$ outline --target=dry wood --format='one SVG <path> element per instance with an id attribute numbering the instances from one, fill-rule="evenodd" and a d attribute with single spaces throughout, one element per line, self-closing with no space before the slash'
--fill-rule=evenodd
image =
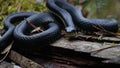
<path id="1" fill-rule="evenodd" d="M 102 38 L 94 36 L 86 35 L 77 35 L 79 36 L 75 38 L 83 38 L 87 40 L 90 40 L 88 39 L 93 40 L 103 41 L 116 42 L 120 42 L 120 38 L 112 37 L 102 37 Z"/>
<path id="2" fill-rule="evenodd" d="M 74 34 L 70 34 L 64 33 L 62 34 L 64 37 L 68 37 L 69 39 L 73 39 L 73 40 L 77 39 L 84 40 L 88 40 L 95 41 L 93 40 L 98 41 L 111 42 L 118 42 L 119 44 L 120 40 L 120 36 L 113 37 L 109 37 L 101 36 L 103 37 L 99 36 L 100 37 L 92 35 L 79 34 L 81 33 Z"/>
<path id="3" fill-rule="evenodd" d="M 45 68 L 43 66 L 38 64 L 38 63 L 35 62 L 30 59 L 29 59 L 22 55 L 13 50 L 11 50 L 9 57 L 9 58 L 18 64 L 23 68 Z"/>
<path id="4" fill-rule="evenodd" d="M 107 49 L 116 47 L 120 47 L 120 44 L 115 44 L 114 46 L 110 46 L 102 48 L 97 50 L 91 51 L 91 53 L 95 54 L 99 52 Z"/>

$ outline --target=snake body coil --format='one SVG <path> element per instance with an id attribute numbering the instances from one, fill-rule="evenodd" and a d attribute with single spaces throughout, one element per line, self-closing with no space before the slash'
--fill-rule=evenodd
<path id="1" fill-rule="evenodd" d="M 17 25 L 15 30 L 14 31 L 14 36 L 16 40 L 23 44 L 25 43 L 26 44 L 30 44 L 28 45 L 20 46 L 23 47 L 32 47 L 36 48 L 41 45 L 36 46 L 38 45 L 36 44 L 46 44 L 52 41 L 55 41 L 60 35 L 60 29 L 58 25 L 56 23 L 52 17 L 49 13 L 43 13 L 39 14 L 36 14 L 27 18 L 27 19 L 23 21 L 18 25 Z M 31 33 L 30 32 L 33 28 L 26 23 L 31 23 L 37 26 L 38 27 L 42 25 L 48 26 L 45 31 L 35 34 L 31 35 L 27 35 Z"/>
<path id="2" fill-rule="evenodd" d="M 62 6 L 57 6 L 59 5 L 55 3 L 59 1 L 55 0 L 47 0 L 47 1 L 46 5 L 49 10 L 53 12 L 52 13 L 59 17 L 63 22 L 64 23 L 66 27 L 66 31 L 68 32 L 72 32 L 76 30 L 76 29 L 71 16 L 67 11 L 62 8 L 60 7 Z"/>
<path id="3" fill-rule="evenodd" d="M 106 30 L 113 32 L 117 32 L 118 30 L 118 25 L 116 20 L 112 19 L 113 20 L 99 19 L 90 19 L 84 18 L 81 11 L 77 10 L 77 8 L 63 0 L 47 0 L 46 7 L 54 14 L 46 13 L 38 13 L 26 12 L 22 12 L 14 13 L 10 15 L 5 19 L 5 24 L 4 22 L 6 32 L 2 35 L 2 38 L 0 38 L 0 52 L 5 48 L 8 46 L 13 39 L 13 35 L 14 37 L 14 41 L 20 44 L 22 44 L 17 47 L 22 48 L 28 48 L 30 49 L 37 48 L 41 45 L 39 44 L 48 44 L 48 43 L 53 41 L 57 39 L 60 35 L 60 27 L 55 23 L 60 23 L 60 21 L 53 19 L 56 17 L 53 17 L 54 15 L 58 17 L 65 24 L 65 28 L 67 32 L 72 32 L 76 30 L 76 29 L 75 25 L 82 29 L 86 31 L 95 32 L 93 31 L 98 31 L 97 29 L 92 26 L 99 26 L 105 29 Z M 34 29 L 32 27 L 27 24 L 30 23 L 31 23 L 37 26 L 38 27 L 44 25 L 46 26 L 45 30 L 42 32 L 36 34 L 30 35 L 30 31 Z M 19 20 L 23 20 L 22 22 L 15 27 L 13 24 L 14 23 L 17 21 L 21 21 Z M 26 45 L 23 45 L 24 44 Z"/>
<path id="4" fill-rule="evenodd" d="M 84 18 L 82 12 L 80 11 L 75 7 L 64 0 L 48 0 L 47 5 L 48 8 L 54 12 L 57 12 L 57 9 L 59 14 L 60 10 L 62 13 L 63 8 L 65 12 L 63 12 L 65 17 L 70 16 L 68 17 L 72 17 L 72 19 L 74 22 L 75 25 L 76 23 L 79 27 L 80 28 L 86 31 L 91 31 L 89 32 L 98 31 L 96 28 L 93 27 L 96 26 L 104 28 L 106 30 L 113 32 L 117 32 L 118 30 L 118 22 L 114 19 L 110 20 L 102 19 L 90 19 Z M 73 22 L 71 20 L 67 19 L 68 20 L 71 22 Z M 66 15 L 69 14 L 71 15 Z"/>
<path id="5" fill-rule="evenodd" d="M 26 12 L 18 12 L 20 13 L 15 13 L 11 14 L 8 16 L 7 17 L 4 22 L 5 22 L 4 25 L 4 27 L 6 31 L 2 36 L 0 39 L 0 52 L 4 50 L 11 42 L 13 39 L 13 32 L 15 28 L 16 27 L 12 24 L 18 21 L 23 20 L 23 19 L 28 17 L 36 13 Z"/>

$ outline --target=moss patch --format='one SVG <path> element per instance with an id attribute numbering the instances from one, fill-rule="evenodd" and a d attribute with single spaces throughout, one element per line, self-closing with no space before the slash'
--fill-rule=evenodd
<path id="1" fill-rule="evenodd" d="M 32 12 L 42 12 L 47 10 L 46 5 L 45 7 L 45 2 L 41 4 L 36 3 L 36 0 L 0 0 L 0 4 L 1 2 L 0 7 L 0 29 L 4 28 L 3 27 L 3 24 L 4 20 L 6 17 L 8 15 L 12 13 L 23 11 Z"/>

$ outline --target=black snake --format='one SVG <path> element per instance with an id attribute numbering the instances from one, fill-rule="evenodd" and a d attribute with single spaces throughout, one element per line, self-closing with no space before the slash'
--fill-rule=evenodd
<path id="1" fill-rule="evenodd" d="M 21 12 L 10 14 L 5 20 L 4 26 L 6 31 L 2 36 L 2 38 L 0 38 L 0 51 L 1 51 L 9 45 L 12 40 L 16 40 L 14 41 L 17 42 L 21 44 L 19 47 L 30 47 L 31 49 L 34 48 L 38 48 L 38 46 L 34 46 L 38 44 L 40 46 L 39 44 L 46 44 L 57 39 L 60 35 L 61 29 L 57 23 L 64 23 L 65 28 L 66 32 L 72 32 L 76 30 L 76 27 L 74 26 L 78 26 L 79 28 L 84 30 L 93 32 L 98 30 L 93 27 L 94 25 L 103 27 L 106 30 L 113 32 L 117 32 L 118 30 L 118 24 L 116 20 L 112 19 L 113 20 L 94 19 L 90 19 L 84 18 L 82 12 L 80 11 L 75 7 L 67 2 L 63 0 L 47 0 L 46 6 L 52 13 L 47 12 L 45 13 L 41 13 L 25 12 Z M 36 34 L 30 35 L 29 34 L 31 29 L 33 28 L 26 24 L 30 22 L 38 27 L 42 25 L 46 25 L 47 27 L 45 28 L 47 29 L 42 32 Z M 12 24 L 16 22 L 17 21 L 22 21 L 16 27 Z M 22 45 L 24 44 L 26 44 L 27 45 Z M 55 18 L 58 17 L 58 19 Z"/>

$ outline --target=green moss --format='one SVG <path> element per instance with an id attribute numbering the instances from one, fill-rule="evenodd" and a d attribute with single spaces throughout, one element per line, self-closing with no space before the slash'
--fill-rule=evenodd
<path id="1" fill-rule="evenodd" d="M 42 12 L 47 10 L 46 5 L 45 7 L 45 3 L 41 4 L 37 4 L 36 1 L 37 0 L 0 0 L 0 29 L 4 28 L 3 27 L 3 21 L 6 17 L 8 15 L 12 13 L 23 11 L 32 12 Z"/>

